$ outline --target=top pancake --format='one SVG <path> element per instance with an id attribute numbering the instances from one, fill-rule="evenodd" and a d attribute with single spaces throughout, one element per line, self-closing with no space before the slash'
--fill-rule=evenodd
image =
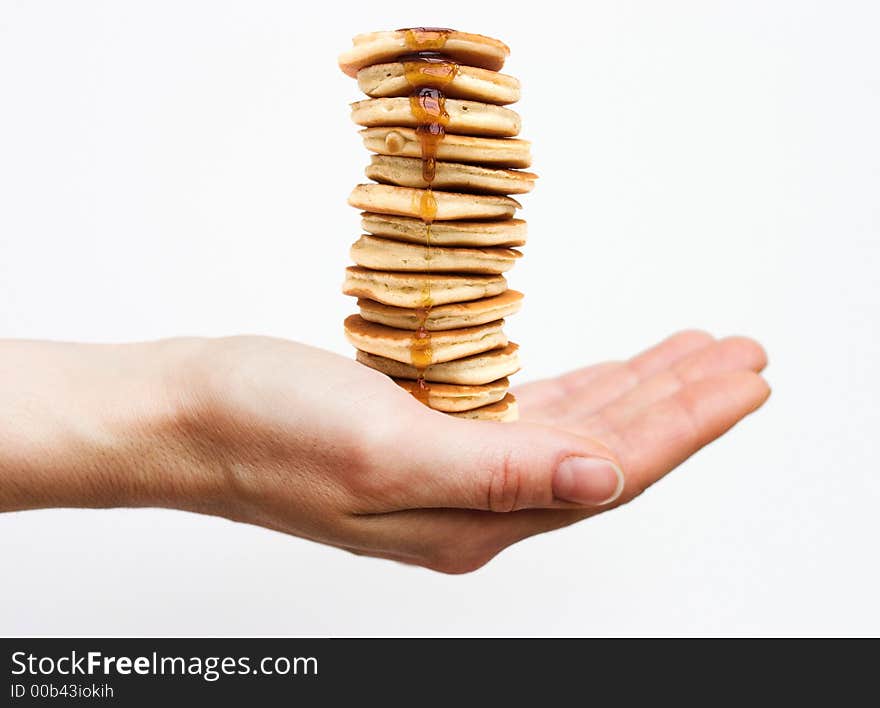
<path id="1" fill-rule="evenodd" d="M 431 86 L 442 89 L 445 96 L 456 99 L 472 100 L 492 104 L 505 105 L 514 103 L 520 99 L 520 82 L 514 77 L 472 66 L 457 66 L 451 81 L 438 83 L 429 76 L 418 76 L 418 81 L 414 83 L 407 76 L 407 66 L 418 62 L 395 62 L 371 66 L 361 69 L 357 74 L 359 89 L 373 98 L 409 96 L 414 90 L 423 86 Z"/>
<path id="2" fill-rule="evenodd" d="M 509 53 L 509 48 L 501 41 L 486 36 L 446 29 L 424 28 L 413 28 L 360 34 L 353 38 L 353 47 L 339 55 L 339 66 L 348 76 L 355 77 L 361 68 L 375 64 L 383 63 L 403 55 L 424 51 L 440 52 L 454 61 L 495 71 L 501 69 Z"/>

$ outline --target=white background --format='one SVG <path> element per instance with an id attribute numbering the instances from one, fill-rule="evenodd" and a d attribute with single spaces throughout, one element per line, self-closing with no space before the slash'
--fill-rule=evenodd
<path id="1" fill-rule="evenodd" d="M 476 574 L 453 577 L 354 556 L 257 528 L 171 511 L 41 511 L 0 516 L 0 633 L 46 633 L 430 635 L 879 634 L 880 437 L 880 284 L 880 12 L 872 2 L 439 2 L 217 2 L 0 2 L 0 336 L 90 340 L 131 340 L 182 334 L 264 333 L 348 352 L 339 324 L 354 305 L 338 291 L 359 219 L 344 201 L 368 160 L 347 114 L 357 86 L 336 69 L 336 56 L 357 32 L 414 25 L 450 26 L 497 36 L 513 48 L 506 70 L 523 81 L 524 137 L 532 139 L 539 185 L 524 201 L 531 239 L 510 281 L 527 295 L 527 306 L 508 326 L 523 349 L 524 381 L 599 360 L 627 356 L 684 326 L 755 336 L 767 346 L 774 395 L 765 408 L 626 508 L 514 547 Z"/>

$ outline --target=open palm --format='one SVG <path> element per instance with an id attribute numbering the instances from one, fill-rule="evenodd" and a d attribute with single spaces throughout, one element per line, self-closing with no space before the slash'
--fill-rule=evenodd
<path id="1" fill-rule="evenodd" d="M 218 513 L 361 553 L 458 573 L 480 567 L 506 547 L 526 537 L 564 526 L 627 502 L 764 402 L 770 390 L 759 373 L 767 363 L 763 349 L 754 341 L 739 337 L 717 340 L 702 332 L 682 332 L 628 361 L 603 363 L 517 389 L 522 420 L 511 424 L 463 420 L 428 409 L 382 374 L 344 357 L 283 340 L 240 338 L 209 346 L 206 370 L 211 384 L 199 397 L 216 407 L 197 418 L 210 423 L 198 448 L 207 452 L 209 468 L 220 467 L 231 489 Z M 604 468 L 604 485 L 595 483 L 596 466 Z"/>

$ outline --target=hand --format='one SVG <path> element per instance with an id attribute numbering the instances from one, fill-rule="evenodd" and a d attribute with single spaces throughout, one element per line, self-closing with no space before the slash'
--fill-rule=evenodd
<path id="1" fill-rule="evenodd" d="M 448 573 L 477 569 L 504 548 L 525 537 L 563 526 L 628 501 L 764 402 L 770 391 L 758 374 L 767 362 L 762 348 L 750 339 L 734 338 L 718 342 L 701 332 L 683 332 L 627 362 L 602 364 L 518 389 L 522 423 L 497 424 L 458 420 L 427 409 L 381 375 L 350 360 L 291 343 L 260 339 L 236 339 L 209 347 L 211 376 L 199 389 L 212 392 L 205 407 L 214 423 L 208 464 L 226 461 L 223 475 L 232 484 L 223 515 L 331 544 L 354 552 L 428 566 Z M 195 415 L 192 429 L 204 430 L 205 416 Z M 626 482 L 620 486 L 617 471 L 622 471 Z"/>
<path id="2" fill-rule="evenodd" d="M 58 480 L 41 468 L 23 478 L 54 488 L 52 495 L 30 488 L 7 466 L 13 494 L 0 509 L 53 505 L 147 505 L 176 507 L 260 525 L 352 551 L 455 573 L 477 569 L 511 543 L 609 509 L 628 501 L 764 402 L 769 391 L 759 372 L 766 361 L 758 344 L 741 337 L 718 341 L 700 332 L 685 332 L 624 363 L 602 364 L 518 389 L 523 422 L 508 424 L 461 420 L 429 410 L 382 375 L 349 359 L 290 342 L 251 337 L 216 340 L 180 340 L 119 348 L 80 347 L 63 354 L 69 382 L 52 384 L 53 417 L 29 430 L 11 456 L 20 461 L 53 435 L 67 397 L 78 420 L 74 443 L 48 457 L 67 471 Z M 93 412 L 83 416 L 84 401 L 96 401 Z"/>

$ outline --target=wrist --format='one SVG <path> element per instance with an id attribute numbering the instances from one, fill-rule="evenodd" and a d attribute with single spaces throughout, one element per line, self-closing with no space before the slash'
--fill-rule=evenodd
<path id="1" fill-rule="evenodd" d="M 90 345 L 32 342 L 0 342 L 0 363 L 9 380 L 0 397 L 3 422 L 0 426 L 0 510 L 57 507 L 172 506 L 197 510 L 219 498 L 218 481 L 200 459 L 199 446 L 192 443 L 190 421 L 197 417 L 198 396 L 192 375 L 206 340 L 180 339 L 149 343 L 118 345 Z"/>

